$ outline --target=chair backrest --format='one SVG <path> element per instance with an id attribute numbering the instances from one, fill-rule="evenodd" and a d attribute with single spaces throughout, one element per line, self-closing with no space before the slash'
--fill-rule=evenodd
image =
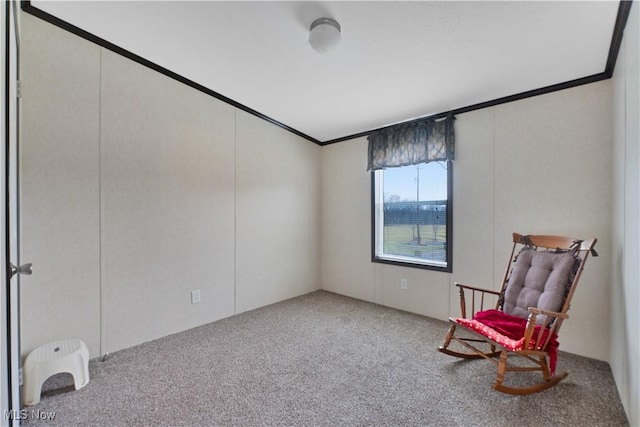
<path id="1" fill-rule="evenodd" d="M 583 270 L 587 257 L 591 254 L 595 254 L 594 247 L 596 239 L 583 240 L 562 236 L 532 235 L 526 236 L 513 232 L 513 245 L 511 257 L 514 261 L 509 263 L 503 280 L 500 299 L 497 308 L 508 314 L 524 318 L 528 317 L 528 307 L 534 307 L 544 310 L 564 313 L 568 311 L 571 299 Z M 536 322 L 543 323 L 545 317 L 539 317 Z"/>

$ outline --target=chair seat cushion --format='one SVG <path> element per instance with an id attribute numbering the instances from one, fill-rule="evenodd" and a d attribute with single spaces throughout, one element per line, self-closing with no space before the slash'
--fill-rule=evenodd
<path id="1" fill-rule="evenodd" d="M 519 317 L 510 315 L 501 311 L 491 309 L 476 313 L 472 319 L 460 318 L 452 318 L 455 322 L 490 339 L 507 350 L 512 351 L 520 351 L 524 349 L 524 336 L 526 329 L 527 320 Z M 549 356 L 549 367 L 552 375 L 555 371 L 557 356 L 557 352 L 559 345 L 557 338 L 557 334 L 553 333 L 546 348 L 540 347 L 536 349 L 546 351 Z M 536 339 L 539 335 L 541 326 L 536 324 L 528 349 L 533 350 L 535 346 Z M 541 344 L 544 344 L 548 336 L 548 331 L 546 328 L 542 333 Z"/>
<path id="2" fill-rule="evenodd" d="M 479 333 L 484 336 L 499 344 L 506 349 L 512 351 L 518 351 L 523 349 L 524 337 L 518 340 L 510 338 L 487 325 L 475 319 L 455 318 L 455 322 L 472 330 Z"/>

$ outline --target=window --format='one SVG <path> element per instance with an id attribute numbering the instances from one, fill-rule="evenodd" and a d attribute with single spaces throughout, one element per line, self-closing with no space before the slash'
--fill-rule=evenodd
<path id="1" fill-rule="evenodd" d="M 451 272 L 452 234 L 452 174 L 453 162 L 444 160 L 372 171 L 373 209 L 373 246 L 372 261 L 377 262 L 390 263 Z"/>
<path id="2" fill-rule="evenodd" d="M 455 142 L 454 127 L 455 117 L 450 113 L 444 120 L 422 119 L 383 128 L 372 132 L 368 137 L 368 170 L 372 171 L 372 261 L 452 272 L 452 174 Z"/>

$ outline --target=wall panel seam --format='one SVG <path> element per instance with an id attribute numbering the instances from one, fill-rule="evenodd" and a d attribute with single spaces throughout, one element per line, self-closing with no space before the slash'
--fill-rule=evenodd
<path id="1" fill-rule="evenodd" d="M 497 280 L 495 273 L 496 255 L 495 222 L 496 188 L 496 113 L 496 107 L 491 107 L 491 133 L 492 155 L 491 162 L 492 172 L 491 191 L 492 195 L 491 212 L 491 245 L 493 249 L 492 253 L 491 266 L 492 274 L 491 274 L 493 282 L 491 285 L 493 289 Z"/>
<path id="2" fill-rule="evenodd" d="M 237 252 L 238 248 L 237 225 L 237 208 L 238 186 L 237 184 L 238 180 L 238 160 L 237 137 L 237 123 L 238 109 L 234 108 L 234 133 L 233 138 L 234 160 L 234 179 L 233 183 L 234 205 L 233 217 L 234 237 L 234 249 L 233 247 L 234 254 L 233 285 L 234 315 L 238 314 L 237 295 Z"/>
<path id="3" fill-rule="evenodd" d="M 103 260 L 103 229 L 104 231 L 103 199 L 104 195 L 102 186 L 103 182 L 102 153 L 102 96 L 103 74 L 103 56 L 104 48 L 100 48 L 99 52 L 98 107 L 98 217 L 98 241 L 99 245 L 98 249 L 99 257 L 99 297 L 100 329 L 99 333 L 100 341 L 100 355 L 107 355 L 106 329 L 105 290 Z"/>

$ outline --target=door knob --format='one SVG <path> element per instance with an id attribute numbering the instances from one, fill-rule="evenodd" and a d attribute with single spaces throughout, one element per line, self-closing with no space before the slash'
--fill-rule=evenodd
<path id="1" fill-rule="evenodd" d="M 18 267 L 17 267 L 11 263 L 10 264 L 10 278 L 17 274 L 31 275 L 33 270 L 32 268 L 32 264 L 30 263 L 24 264 Z"/>

